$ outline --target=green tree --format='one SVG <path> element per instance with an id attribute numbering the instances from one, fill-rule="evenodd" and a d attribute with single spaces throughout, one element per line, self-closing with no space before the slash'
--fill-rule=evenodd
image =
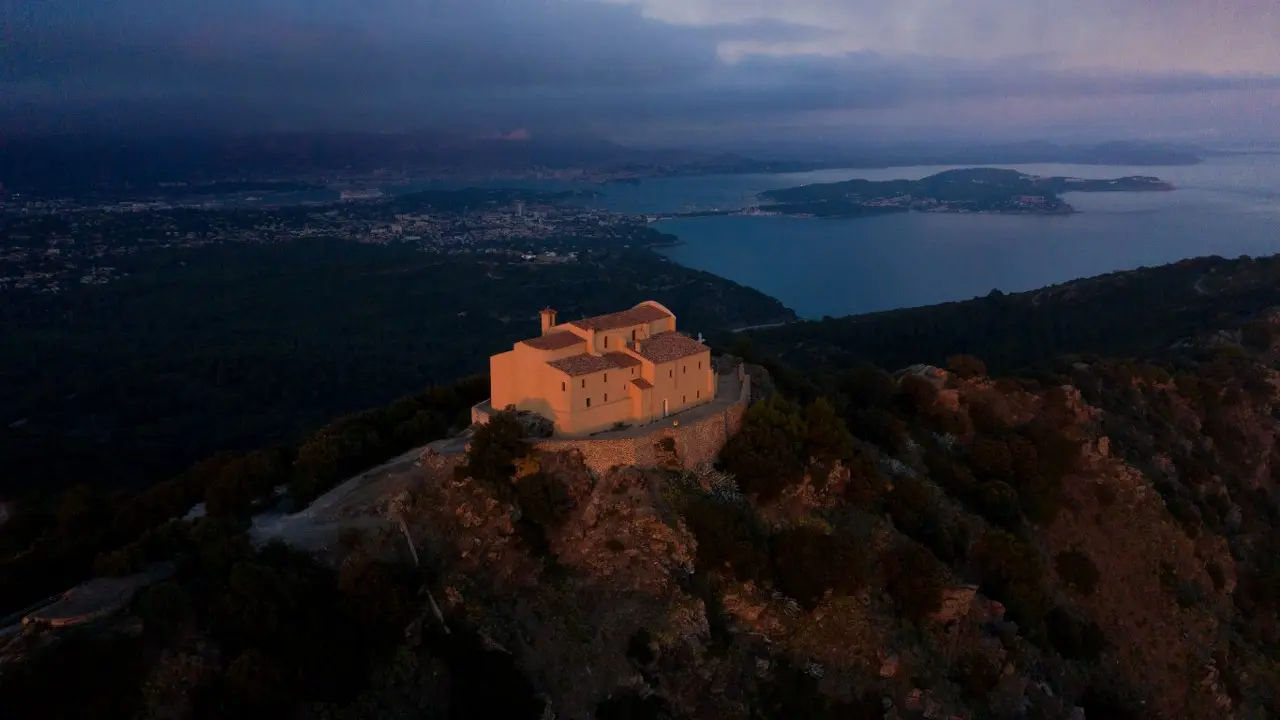
<path id="1" fill-rule="evenodd" d="M 825 397 L 819 397 L 807 407 L 804 426 L 807 432 L 805 445 L 808 456 L 815 458 L 822 462 L 847 461 L 853 456 L 853 439 L 844 421 L 838 416 L 834 407 Z"/>
<path id="2" fill-rule="evenodd" d="M 476 429 L 466 454 L 466 462 L 458 468 L 459 475 L 468 476 L 486 484 L 505 502 L 514 499 L 514 489 L 511 483 L 516 471 L 515 462 L 530 453 L 530 445 L 526 442 L 523 428 L 513 413 L 501 412 Z"/>
<path id="3" fill-rule="evenodd" d="M 756 495 L 763 502 L 768 502 L 776 498 L 784 488 L 801 480 L 806 469 L 805 444 L 807 433 L 804 421 L 797 407 L 775 392 L 770 398 L 751 407 L 745 414 L 742 428 L 722 449 L 720 457 L 723 467 L 737 477 L 742 491 Z"/>

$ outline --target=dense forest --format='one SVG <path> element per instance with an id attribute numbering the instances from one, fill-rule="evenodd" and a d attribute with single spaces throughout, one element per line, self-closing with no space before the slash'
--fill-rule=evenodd
<path id="1" fill-rule="evenodd" d="M 788 325 L 744 333 L 758 350 L 806 372 L 817 373 L 865 361 L 891 369 L 918 363 L 942 364 L 951 355 L 967 353 L 981 356 L 995 373 L 1010 374 L 1041 366 L 1064 354 L 1139 357 L 1166 350 L 1175 343 L 1209 327 L 1233 327 L 1262 308 L 1280 305 L 1280 262 L 1275 257 L 1227 259 L 1212 257 L 1186 260 L 1172 265 L 1114 273 L 1017 294 L 992 291 L 988 296 L 967 301 Z M 744 341 L 724 334 L 719 339 L 726 343 Z"/>
<path id="2" fill-rule="evenodd" d="M 501 417 L 475 432 L 460 465 L 431 471 L 392 504 L 418 549 L 410 556 L 399 532 L 344 532 L 336 546 L 314 558 L 278 544 L 254 547 L 244 533 L 250 516 L 284 499 L 302 505 L 361 469 L 458 428 L 485 378 L 440 388 L 337 421 L 298 444 L 218 456 L 142 493 L 104 493 L 87 486 L 20 499 L 0 533 L 6 613 L 91 574 L 125 575 L 162 560 L 177 561 L 176 575 L 143 591 L 121 620 L 52 635 L 34 629 L 0 637 L 4 654 L 24 656 L 0 669 L 0 703 L 15 717 L 238 717 L 381 718 L 389 717 L 764 718 L 1264 718 L 1280 713 L 1280 565 L 1272 550 L 1280 539 L 1280 426 L 1275 409 L 1280 316 L 1268 293 L 1280 277 L 1280 258 L 1230 261 L 1210 259 L 1094 279 L 1011 299 L 1053 312 L 1059 329 L 1018 350 L 996 332 L 989 299 L 905 312 L 926 331 L 898 336 L 879 330 L 885 359 L 921 347 L 919 361 L 941 365 L 893 374 L 842 349 L 836 320 L 759 333 L 734 349 L 753 361 L 761 395 L 714 466 L 688 470 L 620 468 L 596 477 L 569 454 L 531 452 L 516 418 Z M 953 351 L 963 316 L 981 330 L 969 348 L 991 348 L 993 359 Z M 178 520 L 199 499 L 207 516 Z M 768 347 L 792 348 L 782 360 L 765 354 Z"/>
<path id="3" fill-rule="evenodd" d="M 15 300 L 0 309 L 0 358 L 0 455 L 6 458 L 0 497 L 37 483 L 49 490 L 75 483 L 138 487 L 163 478 L 214 452 L 296 441 L 335 416 L 388 401 L 415 390 L 487 370 L 487 356 L 538 332 L 537 310 L 552 304 L 566 320 L 623 308 L 653 298 L 676 311 L 683 329 L 695 333 L 795 318 L 792 312 L 770 297 L 707 273 L 679 267 L 644 247 L 586 250 L 576 262 L 532 263 L 479 253 L 430 255 L 407 248 L 315 240 L 266 245 L 224 245 L 193 249 L 161 249 L 131 256 L 128 281 Z"/>

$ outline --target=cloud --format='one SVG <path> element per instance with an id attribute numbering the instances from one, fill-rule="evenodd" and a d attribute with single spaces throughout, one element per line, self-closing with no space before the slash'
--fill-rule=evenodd
<path id="1" fill-rule="evenodd" d="M 1145 97 L 1156 112 L 1163 98 L 1277 92 L 1280 62 L 1271 74 L 1179 69 L 1088 69 L 1069 62 L 1083 28 L 1104 26 L 1101 0 L 1081 0 L 1066 11 L 1061 3 L 974 1 L 968 16 L 956 16 L 951 2 L 926 13 L 923 0 L 886 3 L 797 0 L 776 13 L 761 0 L 652 0 L 638 4 L 577 0 L 229 0 L 211 4 L 187 0 L 2 0 L 6 30 L 0 49 L 0 119 L 170 127 L 208 126 L 239 130 L 327 128 L 402 129 L 436 126 L 490 133 L 514 127 L 583 129 L 616 134 L 661 126 L 670 130 L 721 123 L 780 122 L 816 113 L 892 111 L 907 115 L 950 103 L 998 105 L 1014 101 Z M 1042 11 L 1056 7 L 1064 17 L 1051 24 Z M 1168 18 L 1181 17 L 1175 0 Z"/>
<path id="2" fill-rule="evenodd" d="M 835 53 L 860 50 L 890 54 L 925 54 L 986 59 L 1033 54 L 1050 54 L 1065 67 L 1106 67 L 1148 71 L 1177 71 L 1219 73 L 1280 73 L 1280 6 L 1273 0 L 985 0 L 954 2 L 939 0 L 787 0 L 619 0 L 640 7 L 646 16 L 675 23 L 700 25 L 749 20 L 772 20 L 818 25 L 829 31 L 824 37 L 808 43 L 802 50 Z"/>

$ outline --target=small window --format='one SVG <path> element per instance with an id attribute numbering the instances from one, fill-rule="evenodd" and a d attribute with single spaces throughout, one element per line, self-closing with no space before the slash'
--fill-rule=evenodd
<path id="1" fill-rule="evenodd" d="M 585 405 L 589 408 L 591 405 L 591 400 L 588 396 L 585 401 Z"/>
<path id="2" fill-rule="evenodd" d="M 700 360 L 698 363 L 698 369 L 701 369 L 702 365 L 702 363 Z"/>
<path id="3" fill-rule="evenodd" d="M 581 382 L 581 387 L 585 389 L 586 383 L 586 379 L 584 378 Z"/>
<path id="4" fill-rule="evenodd" d="M 631 332 L 631 340 L 634 342 L 637 338 L 637 332 L 634 328 Z"/>
<path id="5" fill-rule="evenodd" d="M 673 370 L 669 370 L 669 378 L 672 378 L 673 376 Z"/>
<path id="6" fill-rule="evenodd" d="M 696 394 L 696 399 L 700 399 L 700 391 L 697 391 Z"/>
<path id="7" fill-rule="evenodd" d="M 682 396 L 682 404 L 686 403 L 687 401 L 687 396 Z"/>
<path id="8" fill-rule="evenodd" d="M 604 347 L 608 349 L 609 343 L 609 337 L 606 335 L 604 338 Z"/>
<path id="9" fill-rule="evenodd" d="M 682 372 L 683 374 L 687 374 L 687 365 L 682 367 Z"/>
<path id="10" fill-rule="evenodd" d="M 603 376 L 603 380 L 606 384 L 608 380 L 608 376 L 606 372 Z"/>
<path id="11" fill-rule="evenodd" d="M 631 369 L 631 374 L 633 377 L 635 373 L 635 369 L 633 366 Z"/>
<path id="12" fill-rule="evenodd" d="M 608 396 L 606 392 L 603 396 L 603 402 L 608 402 Z"/>
<path id="13" fill-rule="evenodd" d="M 565 382 L 562 382 L 561 385 L 562 392 L 566 391 L 567 390 L 567 386 Z"/>

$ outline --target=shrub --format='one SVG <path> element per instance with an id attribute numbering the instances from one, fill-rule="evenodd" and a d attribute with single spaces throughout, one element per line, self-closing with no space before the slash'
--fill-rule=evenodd
<path id="1" fill-rule="evenodd" d="M 207 461 L 204 498 L 208 514 L 218 516 L 234 516 L 248 513 L 254 501 L 269 495 L 274 485 L 283 484 L 289 480 L 289 473 L 285 455 L 270 451 L 258 451 L 246 454 L 226 454 Z"/>
<path id="2" fill-rule="evenodd" d="M 890 454 L 896 454 L 906 447 L 907 435 L 907 428 L 903 420 L 883 408 L 864 408 L 855 411 L 848 417 L 848 428 L 854 436 L 881 448 Z"/>
<path id="3" fill-rule="evenodd" d="M 863 509 L 870 509 L 876 506 L 887 491 L 886 479 L 873 459 L 863 451 L 855 450 L 845 466 L 850 474 L 845 489 L 845 500 L 855 507 Z"/>
<path id="4" fill-rule="evenodd" d="M 994 524 L 1013 529 L 1020 521 L 1022 516 L 1018 493 L 1009 484 L 999 481 L 983 483 L 979 488 L 977 499 L 977 504 L 980 514 Z"/>
<path id="5" fill-rule="evenodd" d="M 1044 567 L 1036 550 L 1009 533 L 999 530 L 993 530 L 984 534 L 975 545 L 973 556 L 984 593 L 1002 602 L 1007 606 L 1011 619 L 1021 624 L 1033 625 L 1040 621 L 1051 605 L 1050 598 L 1041 583 Z"/>
<path id="6" fill-rule="evenodd" d="M 996 686 L 1002 675 L 1002 667 L 994 659 L 979 651 L 973 650 L 961 654 L 949 674 L 951 679 L 958 684 L 966 696 L 974 700 L 983 700 Z"/>
<path id="7" fill-rule="evenodd" d="M 905 477 L 895 481 L 892 491 L 886 495 L 886 507 L 895 526 L 898 530 L 932 550 L 935 556 L 947 562 L 952 562 L 963 558 L 967 555 L 969 542 L 969 530 L 966 525 L 949 523 L 944 517 L 941 503 L 927 483 L 917 478 Z"/>
<path id="8" fill-rule="evenodd" d="M 1098 569 L 1091 559 L 1083 552 L 1075 549 L 1058 553 L 1055 557 L 1055 568 L 1059 577 L 1065 582 L 1086 597 L 1091 595 L 1095 592 L 1100 576 Z"/>
<path id="9" fill-rule="evenodd" d="M 651 695 L 643 698 L 633 691 L 625 691 L 600 701 L 597 705 L 594 715 L 597 720 L 658 720 L 669 717 L 665 704 L 657 695 Z"/>
<path id="10" fill-rule="evenodd" d="M 189 618 L 193 608 L 190 596 L 179 583 L 170 580 L 159 583 L 148 588 L 140 595 L 138 606 L 138 612 L 143 621 L 145 630 L 150 633 L 160 637 L 166 637 L 183 622 Z"/>
<path id="11" fill-rule="evenodd" d="M 925 461 L 932 479 L 949 493 L 961 499 L 966 498 L 973 494 L 978 489 L 978 482 L 973 473 L 967 466 L 954 458 L 944 449 L 937 447 L 930 447 L 925 455 Z"/>
<path id="12" fill-rule="evenodd" d="M 808 610 L 812 610 L 828 589 L 847 595 L 857 592 L 865 582 L 863 560 L 852 542 L 846 538 L 831 535 L 816 527 L 806 525 L 784 529 L 773 537 L 770 544 L 775 583 L 782 592 L 795 600 Z"/>
<path id="13" fill-rule="evenodd" d="M 965 413 L 945 406 L 935 405 L 928 409 L 925 414 L 928 425 L 939 432 L 954 435 L 962 435 L 969 431 Z"/>
<path id="14" fill-rule="evenodd" d="M 897 397 L 899 405 L 908 413 L 914 415 L 921 415 L 933 405 L 938 395 L 938 391 L 934 384 L 929 379 L 913 374 L 908 374 L 901 379 L 899 383 Z"/>
<path id="15" fill-rule="evenodd" d="M 939 563 L 926 548 L 915 542 L 910 542 L 889 551 L 883 559 L 886 590 L 894 600 L 895 604 L 905 617 L 913 621 L 918 621 L 940 609 L 943 580 Z"/>
<path id="16" fill-rule="evenodd" d="M 503 412 L 497 414 L 487 422 L 476 429 L 467 451 L 465 463 L 457 469 L 458 475 L 471 477 L 489 486 L 502 501 L 510 502 L 514 495 L 511 482 L 516 470 L 516 461 L 528 455 L 531 447 L 524 441 L 524 428 L 512 413 Z"/>
<path id="17" fill-rule="evenodd" d="M 546 472 L 536 472 L 518 480 L 515 484 L 516 493 L 523 518 L 527 518 L 544 527 L 553 529 L 562 525 L 574 506 L 568 489 L 560 478 Z"/>
<path id="18" fill-rule="evenodd" d="M 1226 579 L 1224 571 L 1220 564 L 1215 561 L 1207 564 L 1206 570 L 1210 577 L 1216 591 L 1222 591 L 1226 585 Z"/>
<path id="19" fill-rule="evenodd" d="M 851 405 L 864 408 L 888 408 L 891 404 L 896 390 L 893 378 L 876 366 L 863 362 L 851 370 L 839 376 L 836 385 L 839 392 L 845 396 Z"/>
<path id="20" fill-rule="evenodd" d="M 1032 523 L 1039 525 L 1047 525 L 1053 521 L 1062 507 L 1064 500 L 1060 482 L 1054 482 L 1042 477 L 1037 477 L 1033 481 L 1021 483 L 1017 489 L 1020 504 L 1025 515 Z"/>
<path id="21" fill-rule="evenodd" d="M 769 577 L 769 558 L 766 538 L 757 523 L 749 505 L 724 503 L 705 496 L 699 496 L 685 506 L 684 519 L 697 541 L 695 564 L 700 572 L 718 571 L 728 564 L 738 580 L 760 582 Z"/>
<path id="22" fill-rule="evenodd" d="M 805 442 L 805 451 L 808 456 L 823 462 L 846 461 L 853 455 L 853 439 L 844 421 L 837 415 L 834 406 L 824 397 L 819 397 L 807 408 L 805 422 L 806 433 Z"/>
<path id="23" fill-rule="evenodd" d="M 1106 648 L 1108 644 L 1102 631 L 1096 623 L 1091 621 L 1085 622 L 1061 607 L 1054 606 L 1045 617 L 1045 626 L 1049 640 L 1054 649 L 1066 659 L 1090 661 L 1096 660 Z"/>
<path id="24" fill-rule="evenodd" d="M 1003 441 L 986 438 L 980 438 L 974 442 L 970 449 L 969 456 L 969 462 L 977 477 L 983 480 L 1007 480 L 1011 474 L 1013 465 L 1013 458 L 1007 443 Z"/>
<path id="25" fill-rule="evenodd" d="M 984 362 L 978 358 L 971 355 L 961 354 L 955 355 L 948 359 L 946 367 L 960 379 L 969 379 L 987 375 L 987 369 Z"/>
<path id="26" fill-rule="evenodd" d="M 1081 443 L 1069 437 L 1065 433 L 1048 422 L 1038 419 L 1024 425 L 1026 436 L 1035 447 L 1041 475 L 1050 480 L 1056 482 L 1075 470 L 1079 463 Z"/>
<path id="27" fill-rule="evenodd" d="M 994 403 L 986 399 L 970 398 L 966 404 L 968 415 L 975 429 L 980 433 L 993 434 L 1004 430 L 1008 426 L 997 410 Z"/>

